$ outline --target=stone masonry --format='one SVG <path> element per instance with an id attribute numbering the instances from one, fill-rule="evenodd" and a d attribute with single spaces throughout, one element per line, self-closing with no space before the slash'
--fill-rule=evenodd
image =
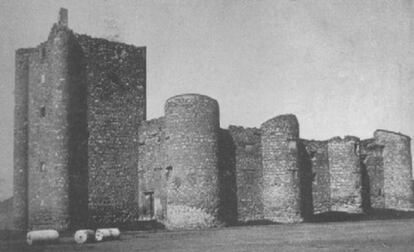
<path id="1" fill-rule="evenodd" d="M 360 213 L 375 208 L 413 210 L 412 172 L 410 138 L 399 133 L 383 130 L 375 131 L 373 138 L 361 140 L 357 137 L 333 138 L 323 141 L 300 139 L 299 123 L 295 115 L 289 114 L 277 116 L 263 123 L 260 128 L 244 128 L 240 126 L 231 126 L 227 129 L 220 128 L 219 104 L 215 99 L 199 94 L 186 94 L 174 96 L 166 101 L 163 117 L 146 121 L 146 48 L 79 35 L 69 29 L 67 10 L 62 9 L 57 23 L 53 25 L 47 40 L 36 47 L 16 50 L 14 154 L 14 224 L 16 229 L 23 230 L 50 228 L 61 230 L 114 226 L 125 228 L 136 228 L 143 222 L 154 221 L 168 228 L 199 228 L 262 221 L 269 221 L 285 223 L 305 221 L 315 214 L 330 212 Z"/>

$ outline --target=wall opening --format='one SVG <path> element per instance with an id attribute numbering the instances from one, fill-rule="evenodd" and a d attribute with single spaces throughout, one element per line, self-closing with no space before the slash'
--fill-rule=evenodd
<path id="1" fill-rule="evenodd" d="M 166 169 L 166 179 L 168 180 L 171 175 L 172 169 L 173 169 L 172 166 L 167 166 Z"/>
<path id="2" fill-rule="evenodd" d="M 154 192 L 150 191 L 152 192 L 144 192 L 144 198 L 143 211 L 143 215 L 147 217 L 153 218 L 154 216 Z"/>
<path id="3" fill-rule="evenodd" d="M 46 56 L 46 48 L 45 47 L 41 47 L 40 50 L 39 54 L 40 52 L 40 57 L 41 61 L 45 60 Z"/>
<path id="4" fill-rule="evenodd" d="M 254 185 L 255 175 L 254 171 L 249 171 L 245 173 L 245 184 L 250 185 Z"/>
<path id="5" fill-rule="evenodd" d="M 45 106 L 41 106 L 43 107 L 40 107 L 40 117 L 45 117 L 46 113 L 46 109 Z"/>
<path id="6" fill-rule="evenodd" d="M 40 162 L 40 166 L 39 167 L 41 168 L 39 168 L 41 172 L 45 172 L 46 171 L 46 167 L 44 162 Z"/>

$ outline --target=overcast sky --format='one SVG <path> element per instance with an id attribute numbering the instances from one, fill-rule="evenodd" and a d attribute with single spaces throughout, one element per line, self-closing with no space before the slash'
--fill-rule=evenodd
<path id="1" fill-rule="evenodd" d="M 364 0 L 321 1 L 317 0 L 246 1 L 217 0 L 189 1 L 110 0 L 80 1 L 46 0 L 30 1 L 0 0 L 0 112 L 0 179 L 0 199 L 11 195 L 13 159 L 14 53 L 17 48 L 36 46 L 46 39 L 52 25 L 56 21 L 59 8 L 64 7 L 69 10 L 69 27 L 77 32 L 147 47 L 147 111 L 148 119 L 162 116 L 164 103 L 167 98 L 182 93 L 199 93 L 208 95 L 218 100 L 221 114 L 221 126 L 226 129 L 229 124 L 256 127 L 271 117 L 286 113 L 295 113 L 300 123 L 301 137 L 324 140 L 334 136 L 354 135 L 364 138 L 371 137 L 375 129 L 382 128 L 414 136 L 414 109 L 413 9 L 411 0 L 392 1 Z"/>

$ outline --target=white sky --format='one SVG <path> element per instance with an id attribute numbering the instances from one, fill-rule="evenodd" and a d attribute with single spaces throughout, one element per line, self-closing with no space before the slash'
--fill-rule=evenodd
<path id="1" fill-rule="evenodd" d="M 69 25 L 75 32 L 119 40 L 130 44 L 147 47 L 147 119 L 162 116 L 165 99 L 183 93 L 199 93 L 208 95 L 218 100 L 221 114 L 221 125 L 224 129 L 230 124 L 255 127 L 274 116 L 285 113 L 295 113 L 300 123 L 301 137 L 323 140 L 334 136 L 354 135 L 364 138 L 371 137 L 375 129 L 382 128 L 414 136 L 414 100 L 413 19 L 413 9 L 411 0 L 382 1 L 378 0 L 334 0 L 330 1 L 308 0 L 254 1 L 232 0 L 178 0 L 174 1 L 124 0 L 66 1 L 58 0 L 18 1 L 12 0 L 0 0 L 0 109 L 0 143 L 0 199 L 11 195 L 13 155 L 14 51 L 22 47 L 33 47 L 45 40 L 52 25 L 56 21 L 59 7 L 69 8 Z"/>

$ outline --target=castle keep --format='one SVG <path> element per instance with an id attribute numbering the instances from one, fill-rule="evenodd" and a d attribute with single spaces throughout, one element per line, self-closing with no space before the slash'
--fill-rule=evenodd
<path id="1" fill-rule="evenodd" d="M 334 138 L 324 141 L 300 139 L 298 119 L 290 114 L 277 116 L 263 123 L 260 128 L 245 128 L 231 125 L 228 129 L 220 129 L 218 101 L 204 95 L 188 94 L 175 96 L 165 101 L 164 116 L 146 121 L 146 48 L 108 41 L 74 33 L 68 27 L 67 10 L 61 9 L 58 23 L 53 26 L 47 41 L 34 48 L 16 50 L 14 157 L 14 221 L 16 229 L 54 228 L 60 230 L 82 227 L 121 225 L 133 228 L 143 221 L 155 220 L 170 228 L 195 228 L 252 221 L 267 220 L 278 222 L 298 222 L 307 220 L 314 214 L 335 211 L 350 213 L 359 213 L 375 208 L 406 210 L 413 209 L 414 199 L 411 186 L 412 180 L 410 138 L 402 134 L 384 130 L 375 131 L 373 138 L 362 140 L 356 137 Z"/>

